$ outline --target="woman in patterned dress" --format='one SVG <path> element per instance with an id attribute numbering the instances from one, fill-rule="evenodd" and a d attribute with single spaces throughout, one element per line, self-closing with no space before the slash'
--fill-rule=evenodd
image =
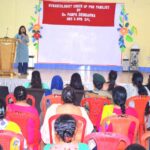
<path id="1" fill-rule="evenodd" d="M 16 56 L 16 63 L 18 63 L 18 73 L 22 75 L 23 74 L 27 74 L 28 64 L 29 59 L 28 56 L 29 58 L 28 53 L 28 48 L 29 38 L 26 32 L 26 30 L 25 26 L 21 26 L 19 29 L 18 33 L 15 37 L 17 40 Z"/>

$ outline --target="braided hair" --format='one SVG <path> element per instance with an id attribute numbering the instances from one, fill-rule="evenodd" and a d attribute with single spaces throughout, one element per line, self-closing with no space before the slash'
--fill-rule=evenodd
<path id="1" fill-rule="evenodd" d="M 117 105 L 119 105 L 121 108 L 122 114 L 125 114 L 126 112 L 125 106 L 127 95 L 126 89 L 124 87 L 120 86 L 116 86 L 113 90 L 112 94 L 114 103 Z"/>
<path id="2" fill-rule="evenodd" d="M 72 142 L 72 139 L 75 132 L 76 126 L 76 122 L 74 118 L 70 115 L 65 114 L 63 115 L 62 115 L 56 119 L 55 124 L 54 122 L 54 127 L 57 134 L 65 143 L 69 143 Z"/>
<path id="3" fill-rule="evenodd" d="M 112 91 L 113 90 L 116 83 L 117 75 L 117 71 L 111 70 L 109 73 L 108 79 L 109 77 L 109 83 L 108 81 L 109 84 L 108 91 Z"/>
<path id="4" fill-rule="evenodd" d="M 136 71 L 136 72 L 133 73 L 132 80 L 133 85 L 135 85 L 138 89 L 138 94 L 141 95 L 148 95 L 147 91 L 143 85 L 143 76 L 141 72 Z"/>

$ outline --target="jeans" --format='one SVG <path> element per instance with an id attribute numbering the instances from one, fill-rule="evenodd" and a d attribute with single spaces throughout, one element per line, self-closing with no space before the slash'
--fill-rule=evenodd
<path id="1" fill-rule="evenodd" d="M 18 73 L 25 74 L 27 74 L 28 64 L 29 63 L 24 62 L 22 63 L 18 63 Z"/>

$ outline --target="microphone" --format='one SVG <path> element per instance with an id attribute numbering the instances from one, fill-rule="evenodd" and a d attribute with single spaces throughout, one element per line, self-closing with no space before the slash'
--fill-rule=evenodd
<path id="1" fill-rule="evenodd" d="M 6 34 L 4 38 L 8 38 L 8 26 L 6 29 Z"/>
<path id="2" fill-rule="evenodd" d="M 23 32 L 21 35 L 21 41 L 23 39 L 25 34 Z"/>

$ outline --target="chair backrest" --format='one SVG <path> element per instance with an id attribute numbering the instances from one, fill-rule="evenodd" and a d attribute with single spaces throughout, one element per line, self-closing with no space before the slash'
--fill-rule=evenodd
<path id="1" fill-rule="evenodd" d="M 150 148 L 150 142 L 149 144 L 150 136 L 150 131 L 147 131 L 142 135 L 141 140 L 141 145 L 143 145 L 146 149 Z"/>
<path id="2" fill-rule="evenodd" d="M 86 107 L 84 108 L 89 107 L 89 117 L 91 120 L 94 126 L 98 125 L 97 124 L 97 123 L 99 116 L 100 112 L 103 110 L 103 106 L 111 103 L 111 101 L 109 99 L 105 98 L 84 98 L 86 99 L 82 99 L 81 104 L 81 106 Z"/>
<path id="3" fill-rule="evenodd" d="M 141 122 L 143 124 L 144 123 L 144 119 L 145 109 L 148 102 L 149 100 L 150 102 L 150 96 L 132 96 L 134 97 L 130 97 L 128 100 L 127 98 L 126 105 L 134 108 L 135 108 L 136 112 L 137 110 L 139 120 L 141 125 Z"/>
<path id="4" fill-rule="evenodd" d="M 145 131 L 145 123 L 144 119 L 145 115 L 145 109 L 148 102 L 149 100 L 150 102 L 150 96 L 132 96 L 134 97 L 130 97 L 128 100 L 127 98 L 126 105 L 134 108 L 135 108 L 136 112 L 137 111 L 140 124 L 139 129 L 139 140 L 140 140 L 142 135 Z"/>
<path id="5" fill-rule="evenodd" d="M 115 116 L 110 116 L 105 118 L 104 120 L 103 118 L 101 125 L 102 131 L 107 132 L 105 131 L 110 132 L 112 132 L 122 134 L 129 137 L 129 138 L 131 142 L 131 143 L 136 142 L 136 139 L 139 127 L 139 121 L 136 117 L 128 115 L 113 115 Z"/>
<path id="6" fill-rule="evenodd" d="M 3 150 L 14 150 L 16 149 L 23 150 L 24 140 L 24 139 L 23 135 L 19 134 L 6 130 L 0 130 L 0 144 L 3 148 Z"/>
<path id="7" fill-rule="evenodd" d="M 87 143 L 89 146 L 91 150 L 95 145 L 97 148 L 97 150 L 116 150 L 118 149 L 121 142 L 124 142 L 125 143 L 125 147 L 129 145 L 130 143 L 130 142 L 129 138 L 123 135 L 115 133 L 107 132 L 103 133 L 105 132 L 94 132 L 96 133 L 92 133 L 88 135 L 84 138 L 84 143 Z"/>
<path id="8" fill-rule="evenodd" d="M 9 93 L 8 86 L 0 86 L 0 99 L 1 97 L 4 101 L 6 97 Z"/>
<path id="9" fill-rule="evenodd" d="M 27 143 L 30 147 L 31 145 L 35 146 L 39 146 L 38 145 L 40 141 L 40 121 L 39 117 L 37 113 L 36 114 L 31 112 L 24 111 L 12 109 L 7 109 L 6 116 L 7 119 L 16 123 L 20 126 L 23 136 L 26 138 L 27 142 Z M 36 109 L 32 107 L 31 109 L 32 109 Z M 32 111 L 35 112 L 34 110 Z"/>
<path id="10" fill-rule="evenodd" d="M 5 101 L 6 99 L 6 105 L 14 103 L 17 101 L 14 95 L 14 94 L 11 93 L 7 95 Z M 32 106 L 34 107 L 35 105 L 35 99 L 32 95 L 28 94 L 27 97 L 26 102 L 27 100 L 27 104 L 28 103 Z"/>
<path id="11" fill-rule="evenodd" d="M 61 98 L 61 95 L 47 95 L 49 96 L 44 96 L 42 100 L 42 108 L 43 116 L 45 116 L 47 108 L 52 104 L 57 104 L 58 103 L 63 104 L 64 103 Z"/>
<path id="12" fill-rule="evenodd" d="M 26 102 L 32 106 L 35 107 L 35 101 L 36 101 L 34 96 L 33 96 L 29 94 L 27 94 Z"/>
<path id="13" fill-rule="evenodd" d="M 35 107 L 37 108 L 39 115 L 41 113 L 41 109 L 40 105 L 42 98 L 44 94 L 44 89 L 31 88 L 27 88 L 26 90 L 28 94 L 32 95 L 35 99 Z"/>
<path id="14" fill-rule="evenodd" d="M 16 98 L 15 98 L 14 94 L 10 93 L 6 96 L 5 102 L 6 100 L 6 105 L 9 104 L 15 103 L 16 102 Z"/>
<path id="15" fill-rule="evenodd" d="M 82 117 L 77 115 L 71 114 L 75 119 L 77 123 L 75 136 L 74 139 L 75 141 L 79 142 L 83 142 L 85 134 L 86 122 L 86 120 Z M 51 144 L 54 143 L 55 140 L 55 143 L 59 143 L 59 139 L 57 139 L 57 138 L 54 133 L 55 133 L 54 130 L 54 124 L 55 120 L 62 114 L 59 114 L 55 115 L 49 118 L 49 128 L 50 138 L 50 142 Z"/>

